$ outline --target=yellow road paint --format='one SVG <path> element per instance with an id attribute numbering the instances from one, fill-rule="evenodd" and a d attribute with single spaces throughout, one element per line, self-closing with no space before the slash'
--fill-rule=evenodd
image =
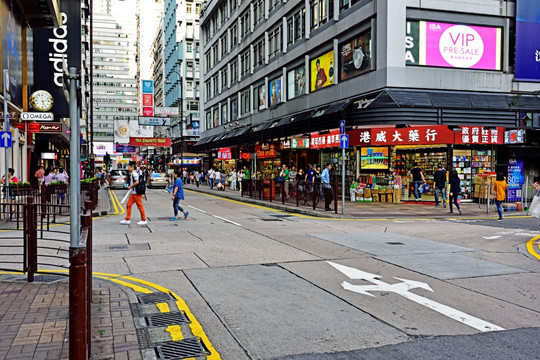
<path id="1" fill-rule="evenodd" d="M 125 214 L 125 210 L 114 191 L 110 190 L 111 198 L 113 203 L 114 208 L 115 207 L 115 213 L 114 215 L 120 215 Z M 116 206 L 115 206 L 114 205 L 116 202 Z"/>
<path id="2" fill-rule="evenodd" d="M 536 236 L 529 240 L 526 245 L 527 249 L 528 252 L 533 256 L 539 260 L 540 260 L 540 245 L 535 242 L 538 240 L 540 240 L 540 236 Z M 535 248 L 534 246 L 535 244 L 539 251 L 535 251 Z"/>
<path id="3" fill-rule="evenodd" d="M 170 312 L 170 308 L 169 308 L 168 304 L 163 302 L 164 303 L 157 303 L 156 305 L 158 309 L 159 309 L 161 313 L 166 313 Z"/>
<path id="4" fill-rule="evenodd" d="M 117 206 L 114 198 L 113 191 L 109 188 L 108 190 L 111 201 L 115 211 L 114 214 L 114 215 L 118 215 L 119 214 L 119 210 Z"/>
<path id="5" fill-rule="evenodd" d="M 121 280 L 114 278 L 107 277 L 103 276 L 94 276 L 97 278 L 114 282 L 118 284 L 123 286 L 128 287 L 137 292 L 148 294 L 152 293 L 154 292 L 144 287 L 134 284 Z"/>
<path id="6" fill-rule="evenodd" d="M 184 337 L 182 333 L 181 328 L 179 325 L 172 325 L 167 327 L 166 331 L 170 333 L 173 342 L 174 341 L 180 341 L 184 339 Z"/>

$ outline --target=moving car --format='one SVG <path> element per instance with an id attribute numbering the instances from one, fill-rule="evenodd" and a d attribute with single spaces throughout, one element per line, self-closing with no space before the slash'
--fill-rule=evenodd
<path id="1" fill-rule="evenodd" d="M 159 188 L 157 187 L 165 188 L 167 187 L 169 183 L 168 181 L 167 174 L 165 173 L 153 173 L 149 176 L 148 180 L 147 185 L 150 188 Z"/>
<path id="2" fill-rule="evenodd" d="M 121 189 L 125 188 L 125 185 L 130 183 L 129 182 L 128 175 L 128 171 L 123 169 L 114 169 L 110 171 L 110 180 L 109 187 L 112 189 Z"/>

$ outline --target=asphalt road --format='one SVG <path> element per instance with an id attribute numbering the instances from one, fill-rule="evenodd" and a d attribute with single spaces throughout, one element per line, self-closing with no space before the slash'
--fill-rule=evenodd
<path id="1" fill-rule="evenodd" d="M 182 204 L 189 213 L 187 220 L 171 222 L 172 206 L 170 195 L 162 190 L 150 190 L 144 205 L 149 219 L 148 226 L 120 225 L 121 216 L 96 220 L 94 228 L 94 271 L 133 276 L 165 286 L 180 295 L 187 303 L 223 359 L 539 359 L 540 328 L 540 261 L 527 252 L 526 243 L 540 233 L 536 219 L 505 219 L 502 223 L 491 220 L 370 220 L 354 221 L 315 219 L 189 192 Z M 134 205 L 132 223 L 139 221 L 139 213 Z M 118 198 L 122 198 L 125 191 L 117 191 Z M 114 245 L 118 245 L 119 251 L 109 251 Z"/>

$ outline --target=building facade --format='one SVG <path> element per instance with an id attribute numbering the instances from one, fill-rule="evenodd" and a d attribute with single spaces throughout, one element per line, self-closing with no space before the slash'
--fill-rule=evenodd
<path id="1" fill-rule="evenodd" d="M 138 15 L 137 6 L 125 6 L 121 10 L 111 5 L 109 0 L 96 1 L 96 10 L 106 10 L 106 13 L 95 12 L 94 16 L 93 47 L 93 87 L 94 141 L 99 142 L 114 142 L 115 120 L 137 121 L 138 91 L 138 78 L 137 63 L 138 57 L 137 38 L 137 27 Z"/>
<path id="2" fill-rule="evenodd" d="M 485 172 L 506 166 L 513 155 L 511 148 L 502 144 L 502 131 L 522 127 L 539 127 L 540 99 L 533 93 L 540 89 L 537 82 L 519 81 L 514 76 L 514 59 L 516 2 L 495 0 L 434 2 L 378 0 L 295 0 L 283 2 L 278 0 L 215 0 L 207 2 L 201 17 L 202 48 L 201 67 L 203 133 L 196 149 L 210 151 L 219 166 L 219 154 L 228 153 L 238 163 L 246 162 L 252 152 L 269 159 L 258 163 L 263 167 L 287 164 L 303 166 L 333 162 L 341 172 L 339 120 L 345 120 L 350 139 L 349 156 L 346 172 L 351 179 L 383 169 L 391 173 L 406 174 L 416 158 L 429 163 L 440 160 L 449 168 L 459 168 L 465 185 L 470 185 L 474 174 L 480 173 L 480 166 L 461 169 L 475 157 L 490 160 Z M 362 166 L 362 151 L 379 145 L 387 147 L 389 165 L 378 167 Z M 395 127 L 429 126 L 433 129 L 417 128 L 424 141 L 401 141 Z M 447 140 L 426 141 L 426 130 L 443 132 L 450 129 Z M 376 131 L 377 127 L 386 127 L 386 134 L 396 141 L 385 141 Z M 499 136 L 496 140 L 484 141 L 486 133 Z M 296 147 L 302 138 L 310 140 L 308 146 Z M 530 170 L 532 175 L 539 176 L 537 166 Z M 473 139 L 466 133 L 473 130 L 477 136 Z M 408 159 L 400 170 L 402 157 Z"/>
<path id="3" fill-rule="evenodd" d="M 156 32 L 156 35 L 152 44 L 152 79 L 154 82 L 154 103 L 156 107 L 165 107 L 164 88 L 165 84 L 164 79 L 164 57 L 163 24 L 163 18 L 161 18 L 159 25 Z"/>
<path id="4" fill-rule="evenodd" d="M 184 121 L 182 131 L 180 131 L 180 122 L 176 120 L 171 128 L 171 136 L 173 140 L 173 154 L 179 154 L 182 142 L 180 137 L 182 134 L 185 142 L 183 151 L 187 152 L 190 148 L 199 138 L 198 120 L 200 115 L 199 110 L 199 97 L 200 93 L 199 74 L 199 14 L 201 10 L 202 2 L 198 1 L 174 0 L 165 0 L 163 21 L 164 63 L 163 75 L 164 81 L 164 91 L 165 107 L 180 107 L 182 118 L 186 119 L 191 115 L 195 129 Z"/>

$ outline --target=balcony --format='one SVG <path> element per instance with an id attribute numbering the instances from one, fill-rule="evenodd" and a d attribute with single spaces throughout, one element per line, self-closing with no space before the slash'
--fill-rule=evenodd
<path id="1" fill-rule="evenodd" d="M 60 5 L 60 0 L 16 0 L 20 7 L 28 23 L 31 28 L 52 28 L 61 26 Z"/>

